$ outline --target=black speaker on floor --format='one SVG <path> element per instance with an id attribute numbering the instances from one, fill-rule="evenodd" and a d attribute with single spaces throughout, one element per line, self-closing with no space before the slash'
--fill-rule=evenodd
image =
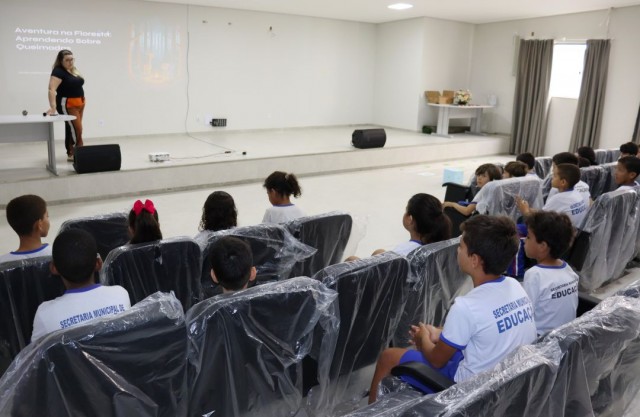
<path id="1" fill-rule="evenodd" d="M 353 131 L 352 138 L 352 145 L 357 148 L 363 149 L 368 148 L 374 148 L 383 147 L 386 142 L 386 133 L 384 129 L 359 129 Z"/>
<path id="2" fill-rule="evenodd" d="M 73 167 L 78 174 L 87 173 L 121 170 L 121 154 L 119 144 L 109 144 L 107 145 L 84 146 L 75 149 L 74 160 Z"/>

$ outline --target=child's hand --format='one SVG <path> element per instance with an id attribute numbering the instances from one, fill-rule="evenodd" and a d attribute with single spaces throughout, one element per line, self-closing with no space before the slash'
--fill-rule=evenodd
<path id="1" fill-rule="evenodd" d="M 435 344 L 438 343 L 439 339 L 440 339 L 441 329 L 436 327 L 432 325 L 426 325 L 426 329 L 428 330 L 430 337 L 430 341 Z"/>
<path id="2" fill-rule="evenodd" d="M 409 331 L 411 338 L 411 344 L 415 345 L 417 349 L 421 351 L 427 339 L 433 343 L 431 333 L 428 328 L 424 323 L 419 323 L 419 326 L 412 325 Z"/>
<path id="3" fill-rule="evenodd" d="M 516 203 L 520 212 L 523 214 L 527 214 L 529 211 L 529 205 L 527 201 L 522 199 L 520 196 L 516 196 Z"/>

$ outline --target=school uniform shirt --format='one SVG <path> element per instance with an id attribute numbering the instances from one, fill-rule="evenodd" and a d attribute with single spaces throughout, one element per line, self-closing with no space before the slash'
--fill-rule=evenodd
<path id="1" fill-rule="evenodd" d="M 262 223 L 285 223 L 289 221 L 294 220 L 298 218 L 307 216 L 303 211 L 293 204 L 289 204 L 285 205 L 275 205 L 267 209 L 263 218 Z"/>
<path id="2" fill-rule="evenodd" d="M 18 251 L 7 253 L 9 254 L 0 255 L 0 263 L 8 262 L 32 258 L 52 255 L 52 249 L 50 245 L 45 243 L 39 248 L 34 250 L 28 251 L 24 251 L 18 252 Z"/>
<path id="3" fill-rule="evenodd" d="M 588 208 L 590 204 L 590 198 L 591 198 L 589 185 L 582 181 L 580 181 L 572 188 L 576 191 L 578 191 L 583 198 Z M 551 189 L 548 195 L 547 200 L 554 195 L 559 193 L 559 190 L 556 188 L 551 188 Z"/>
<path id="4" fill-rule="evenodd" d="M 119 314 L 130 308 L 130 300 L 127 292 L 122 286 L 103 286 L 98 283 L 87 287 L 68 290 L 61 296 L 49 301 L 43 302 L 38 308 L 35 315 L 31 340 L 34 341 L 51 332 L 84 324 L 96 318 Z"/>
<path id="5" fill-rule="evenodd" d="M 475 211 L 476 211 L 481 214 L 485 214 L 487 212 L 488 206 L 487 197 L 486 197 L 484 192 L 483 191 L 487 188 L 483 187 L 482 187 L 474 197 L 473 200 L 470 204 L 476 204 L 476 206 Z"/>
<path id="6" fill-rule="evenodd" d="M 392 251 L 400 255 L 405 256 L 422 245 L 422 242 L 414 240 L 409 240 L 411 241 L 401 243 L 395 247 Z"/>
<path id="7" fill-rule="evenodd" d="M 561 266 L 552 266 L 536 265 L 525 272 L 523 286 L 534 307 L 534 315 L 538 335 L 544 334 L 576 318 L 576 312 L 578 304 L 578 276 L 564 260 Z"/>
<path id="8" fill-rule="evenodd" d="M 560 213 L 564 213 L 568 215 L 574 227 L 580 228 L 587 213 L 589 206 L 585 201 L 581 193 L 574 189 L 561 192 L 549 197 L 543 208 L 544 211 L 554 211 Z"/>
<path id="9" fill-rule="evenodd" d="M 635 182 L 631 185 L 622 185 L 617 188 L 616 191 L 619 190 L 635 190 L 636 188 L 636 187 L 640 186 L 640 183 L 636 182 L 638 181 L 633 181 Z"/>
<path id="10" fill-rule="evenodd" d="M 515 279 L 503 276 L 493 281 L 489 281 L 474 288 L 467 294 L 456 298 L 446 319 L 440 338 L 441 342 L 463 351 L 464 357 L 459 365 L 454 378 L 456 382 L 464 381 L 478 373 L 492 368 L 508 354 L 519 346 L 532 343 L 536 338 L 536 329 L 532 304 L 522 286 Z"/>
<path id="11" fill-rule="evenodd" d="M 526 174 L 526 176 L 531 176 L 536 178 L 540 178 L 539 177 L 536 172 L 532 171 Z"/>

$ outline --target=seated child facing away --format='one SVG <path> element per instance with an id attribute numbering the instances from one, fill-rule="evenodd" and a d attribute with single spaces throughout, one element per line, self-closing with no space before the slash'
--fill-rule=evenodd
<path id="1" fill-rule="evenodd" d="M 589 208 L 581 193 L 574 189 L 580 178 L 580 171 L 578 167 L 572 164 L 559 164 L 554 168 L 552 180 L 552 186 L 558 190 L 558 193 L 549 196 L 545 204 L 542 209 L 544 211 L 553 211 L 567 214 L 575 228 L 580 228 Z M 523 215 L 527 215 L 532 211 L 527 202 L 518 197 L 516 199 L 518 207 Z"/>
<path id="2" fill-rule="evenodd" d="M 502 173 L 496 165 L 488 163 L 480 166 L 476 169 L 475 173 L 477 181 L 477 186 L 481 189 L 474 197 L 472 202 L 465 206 L 455 202 L 444 202 L 442 207 L 446 208 L 449 207 L 453 208 L 465 216 L 469 216 L 475 212 L 476 210 L 480 212 L 485 211 L 487 203 L 483 197 L 482 188 L 490 181 L 502 179 Z"/>
<path id="3" fill-rule="evenodd" d="M 378 384 L 398 364 L 407 362 L 420 361 L 432 367 L 445 376 L 457 382 L 467 380 L 476 374 L 491 368 L 517 347 L 534 342 L 536 335 L 536 329 L 531 302 L 523 288 L 515 279 L 501 275 L 518 250 L 518 240 L 514 222 L 507 217 L 479 215 L 472 217 L 461 225 L 462 235 L 458 249 L 458 263 L 461 270 L 471 276 L 475 288 L 465 295 L 457 297 L 447 316 L 443 330 L 421 323 L 411 328 L 410 335 L 417 350 L 391 348 L 384 350 L 378 361 L 370 390 L 370 403 L 376 400 Z M 409 377 L 401 377 L 407 382 L 425 392 L 430 392 L 430 389 Z"/>
<path id="4" fill-rule="evenodd" d="M 527 257 L 537 260 L 537 264 L 525 272 L 523 286 L 533 305 L 538 336 L 544 334 L 576 318 L 576 313 L 578 302 L 578 276 L 567 263 L 560 258 L 570 247 L 573 237 L 574 230 L 571 221 L 566 214 L 552 212 L 536 211 L 526 216 L 524 221 L 529 231 L 525 240 L 525 250 Z"/>
<path id="5" fill-rule="evenodd" d="M 60 233 L 53 242 L 51 270 L 52 274 L 61 276 L 66 289 L 63 295 L 53 300 L 44 302 L 38 307 L 35 315 L 31 340 L 35 341 L 51 332 L 79 325 L 100 317 L 119 314 L 130 307 L 130 300 L 129 295 L 125 289 L 119 286 L 104 286 L 95 283 L 94 272 L 99 271 L 102 265 L 102 261 L 98 255 L 96 241 L 87 231 L 72 229 Z"/>
<path id="6" fill-rule="evenodd" d="M 162 239 L 162 234 L 160 228 L 158 213 L 154 206 L 154 204 L 151 200 L 147 200 L 143 203 L 138 199 L 134 204 L 129 214 L 128 219 L 129 232 L 131 237 L 130 244 L 136 244 L 156 241 Z"/>
<path id="7" fill-rule="evenodd" d="M 525 163 L 527 166 L 527 174 L 525 175 L 538 177 L 538 176 L 535 171 L 535 158 L 533 154 L 529 152 L 525 152 L 518 155 L 517 154 L 516 161 L 517 161 Z"/>
<path id="8" fill-rule="evenodd" d="M 292 195 L 296 198 L 301 197 L 302 191 L 296 177 L 293 173 L 288 173 L 276 171 L 267 177 L 263 185 L 267 191 L 268 198 L 272 206 L 266 210 L 263 218 L 262 223 L 284 223 L 301 217 L 305 217 L 305 213 L 292 203 L 290 199 Z"/>
<path id="9" fill-rule="evenodd" d="M 209 251 L 209 257 L 211 264 L 211 277 L 214 283 L 221 285 L 223 289 L 223 293 L 229 293 L 244 289 L 256 279 L 256 269 L 253 265 L 253 258 L 250 246 L 245 242 L 238 238 L 230 236 L 223 236 L 212 244 Z"/>
<path id="10" fill-rule="evenodd" d="M 231 229 L 237 226 L 237 216 L 238 214 L 233 197 L 229 194 L 223 191 L 215 191 L 209 195 L 203 206 L 201 219 L 199 227 L 200 232 L 193 239 L 201 245 L 201 247 L 206 246 L 209 234 L 217 231 Z"/>
<path id="11" fill-rule="evenodd" d="M 42 256 L 51 256 L 51 248 L 47 243 L 42 244 L 42 239 L 48 235 L 50 224 L 46 202 L 40 197 L 36 195 L 24 195 L 13 199 L 7 204 L 6 211 L 7 220 L 9 224 L 19 237 L 19 245 L 17 250 L 0 256 L 0 263 Z"/>
<path id="12" fill-rule="evenodd" d="M 527 176 L 528 168 L 525 163 L 517 161 L 510 161 L 505 165 L 503 175 L 503 179 L 522 177 Z"/>
<path id="13" fill-rule="evenodd" d="M 594 166 L 598 165 L 598 164 L 596 160 L 596 155 L 594 149 L 588 146 L 583 146 L 579 148 L 578 147 L 577 153 L 578 159 L 582 158 L 586 159 L 589 163 L 588 167 L 589 166 Z"/>
<path id="14" fill-rule="evenodd" d="M 640 159 L 634 156 L 626 156 L 619 159 L 615 168 L 614 179 L 618 186 L 617 190 L 632 189 L 640 185 L 638 182 L 638 176 L 640 173 Z"/>

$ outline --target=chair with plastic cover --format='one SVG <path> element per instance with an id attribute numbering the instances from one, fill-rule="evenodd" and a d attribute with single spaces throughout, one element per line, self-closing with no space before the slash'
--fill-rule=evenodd
<path id="1" fill-rule="evenodd" d="M 589 187 L 589 191 L 593 201 L 603 194 L 615 190 L 617 187 L 614 180 L 613 172 L 615 168 L 615 164 L 605 164 L 601 165 L 580 168 L 581 176 L 581 181 L 585 182 Z"/>
<path id="2" fill-rule="evenodd" d="M 544 156 L 540 157 L 535 157 L 535 163 L 534 170 L 536 174 L 540 179 L 544 179 L 551 172 L 552 162 L 552 157 Z"/>
<path id="3" fill-rule="evenodd" d="M 522 215 L 518 209 L 516 202 L 516 196 L 520 196 L 524 200 L 528 202 L 530 207 L 534 209 L 538 209 L 543 207 L 542 187 L 543 181 L 538 178 L 530 176 L 491 181 L 486 184 L 475 198 L 476 200 L 480 199 L 481 203 L 476 206 L 476 210 L 481 214 L 498 215 L 508 216 L 515 221 Z"/>
<path id="4" fill-rule="evenodd" d="M 211 267 L 209 256 L 209 248 L 220 238 L 224 236 L 231 236 L 236 237 L 248 243 L 251 248 L 254 265 L 257 271 L 255 285 L 289 278 L 294 264 L 308 258 L 314 254 L 316 250 L 300 242 L 281 224 L 266 223 L 257 225 L 236 228 L 213 232 L 207 231 L 199 234 L 196 239 L 202 250 L 202 269 L 201 280 L 203 299 L 222 293 L 221 287 L 213 282 L 210 275 Z"/>
<path id="5" fill-rule="evenodd" d="M 173 295 L 157 293 L 119 315 L 99 318 L 85 324 L 51 333 L 30 345 L 21 352 L 0 381 L 0 415 L 18 417 L 54 415 L 64 417 L 87 416 L 104 417 L 123 416 L 158 417 L 186 417 L 188 397 L 186 381 L 187 332 L 182 308 Z"/>
<path id="6" fill-rule="evenodd" d="M 38 307 L 42 302 L 51 300 L 64 294 L 65 288 L 60 276 L 52 275 L 50 271 L 51 257 L 41 257 L 9 262 L 0 265 L 0 375 L 4 372 L 14 358 L 30 341 L 33 328 L 33 321 Z"/>
<path id="7" fill-rule="evenodd" d="M 635 190 L 617 190 L 602 195 L 594 202 L 585 219 L 581 235 L 586 235 L 587 239 L 580 239 L 580 234 L 577 242 L 584 242 L 583 248 L 584 254 L 576 254 L 574 249 L 572 256 L 582 257 L 584 261 L 580 267 L 574 264 L 580 277 L 579 285 L 583 290 L 592 291 L 623 276 L 627 263 L 635 257 L 637 241 L 637 233 L 640 227 L 640 198 Z"/>
<path id="8" fill-rule="evenodd" d="M 287 223 L 286 226 L 293 236 L 303 243 L 317 249 L 316 253 L 305 260 L 294 265 L 291 276 L 305 276 L 310 277 L 327 266 L 339 263 L 343 260 L 344 251 L 350 238 L 353 221 L 351 216 L 347 213 L 339 212 L 332 212 L 323 214 L 296 219 Z"/>
<path id="9" fill-rule="evenodd" d="M 379 255 L 329 266 L 313 276 L 329 288 L 337 291 L 340 317 L 340 329 L 335 353 L 330 360 L 330 380 L 328 396 L 333 400 L 333 406 L 349 407 L 361 400 L 368 388 L 373 374 L 373 367 L 382 351 L 389 345 L 402 313 L 407 292 L 407 276 L 409 272 L 409 264 L 406 258 L 393 252 L 385 252 Z M 319 367 L 327 365 L 307 360 L 305 364 L 305 385 L 315 385 L 314 377 Z M 317 395 L 312 391 L 309 396 Z"/>
<path id="10" fill-rule="evenodd" d="M 410 263 L 410 273 L 407 280 L 408 288 L 408 294 L 401 318 L 393 338 L 393 347 L 405 347 L 409 346 L 408 333 L 411 325 L 422 322 L 438 326 L 442 326 L 455 297 L 465 294 L 473 288 L 471 278 L 460 270 L 457 260 L 457 251 L 460 241 L 460 237 L 444 241 L 421 246 L 410 253 L 407 257 Z"/>
<path id="11" fill-rule="evenodd" d="M 60 228 L 59 233 L 71 229 L 80 229 L 88 232 L 94 237 L 98 246 L 98 252 L 103 260 L 107 257 L 108 253 L 112 250 L 127 243 L 130 239 L 128 227 L 128 221 L 127 214 L 122 211 L 117 213 L 113 213 L 73 219 L 68 220 L 63 223 Z"/>
<path id="12" fill-rule="evenodd" d="M 302 359 L 311 353 L 316 331 L 324 336 L 322 340 L 315 341 L 319 349 L 313 353 L 320 359 L 333 356 L 339 323 L 337 316 L 336 293 L 314 279 L 300 277 L 282 281 L 269 283 L 230 294 L 223 294 L 200 302 L 187 313 L 189 348 L 188 360 L 189 366 L 190 416 L 217 415 L 228 417 L 243 416 L 278 416 L 293 415 L 303 407 L 302 394 Z M 327 384 L 328 369 L 323 369 L 321 375 L 323 387 Z"/>
<path id="13" fill-rule="evenodd" d="M 185 310 L 189 309 L 192 305 L 198 302 L 201 294 L 200 278 L 201 270 L 201 255 L 200 248 L 196 242 L 189 238 L 179 237 L 145 243 L 122 246 L 111 251 L 100 272 L 100 282 L 105 285 L 120 285 L 128 291 L 132 305 L 158 291 L 167 292 L 173 291 Z"/>
<path id="14" fill-rule="evenodd" d="M 606 163 L 616 162 L 619 158 L 620 156 L 620 152 L 619 148 L 615 148 L 617 149 L 608 149 L 606 150 L 607 154 L 605 162 Z"/>
<path id="15" fill-rule="evenodd" d="M 595 160 L 598 165 L 602 164 L 610 161 L 607 160 L 607 150 L 603 149 L 594 149 L 595 156 Z"/>

